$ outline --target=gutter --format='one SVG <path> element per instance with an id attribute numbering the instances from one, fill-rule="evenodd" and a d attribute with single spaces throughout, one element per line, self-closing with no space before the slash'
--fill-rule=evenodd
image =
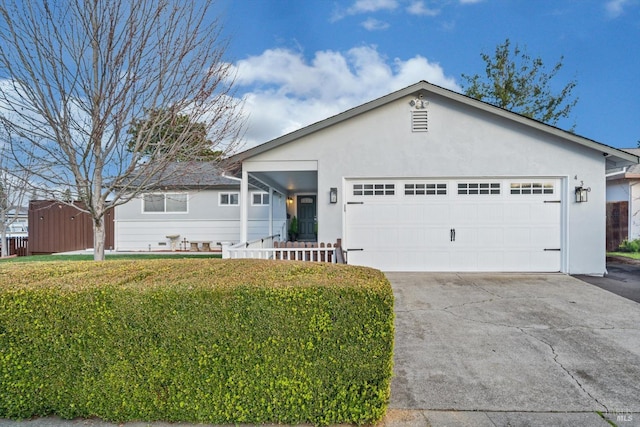
<path id="1" fill-rule="evenodd" d="M 624 166 L 621 171 L 614 172 L 607 174 L 605 174 L 605 178 L 614 177 L 612 176 L 621 175 L 625 175 L 628 169 L 628 166 Z"/>
<path id="2" fill-rule="evenodd" d="M 233 177 L 235 176 L 230 176 L 226 174 L 226 171 L 223 171 L 221 175 L 223 177 L 229 179 L 235 180 L 241 182 L 242 180 L 241 178 Z"/>

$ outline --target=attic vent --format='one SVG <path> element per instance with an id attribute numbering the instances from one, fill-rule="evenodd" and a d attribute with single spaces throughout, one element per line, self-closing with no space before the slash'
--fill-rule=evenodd
<path id="1" fill-rule="evenodd" d="M 411 112 L 412 126 L 412 132 L 428 132 L 428 110 L 417 110 Z"/>

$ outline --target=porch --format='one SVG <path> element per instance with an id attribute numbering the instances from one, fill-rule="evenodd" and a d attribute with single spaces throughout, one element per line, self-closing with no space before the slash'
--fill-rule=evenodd
<path id="1" fill-rule="evenodd" d="M 317 242 L 319 236 L 325 241 L 334 241 L 338 236 L 328 238 L 318 235 L 319 204 L 323 202 L 318 193 L 318 174 L 316 161 L 271 161 L 255 162 L 247 161 L 242 164 L 241 185 L 240 199 L 252 202 L 250 198 L 250 188 L 258 188 L 269 194 L 270 201 L 269 220 L 270 227 L 268 231 L 269 236 L 280 234 L 279 241 L 292 241 Z M 241 203 L 240 222 L 240 242 L 248 242 L 252 237 L 248 215 L 249 203 Z M 281 199 L 285 203 L 275 203 Z"/>

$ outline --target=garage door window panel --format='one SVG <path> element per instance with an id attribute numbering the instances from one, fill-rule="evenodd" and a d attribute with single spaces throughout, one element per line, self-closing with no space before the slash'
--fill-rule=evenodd
<path id="1" fill-rule="evenodd" d="M 458 195 L 500 195 L 500 183 L 479 183 L 458 183 Z"/>
<path id="2" fill-rule="evenodd" d="M 425 195 L 429 196 L 440 195 L 447 195 L 447 183 L 406 183 L 405 186 L 405 195 L 414 196 Z"/>
<path id="3" fill-rule="evenodd" d="M 366 183 L 362 184 L 353 184 L 353 196 L 390 196 L 395 195 L 395 184 L 381 183 Z"/>
<path id="4" fill-rule="evenodd" d="M 513 195 L 550 195 L 554 194 L 554 184 L 549 182 L 520 182 L 516 183 L 510 183 L 510 193 Z"/>

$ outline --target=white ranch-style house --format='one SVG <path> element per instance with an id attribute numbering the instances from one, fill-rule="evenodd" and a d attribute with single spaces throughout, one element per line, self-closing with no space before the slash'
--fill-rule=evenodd
<path id="1" fill-rule="evenodd" d="M 555 272 L 602 275 L 605 271 L 605 196 L 607 171 L 639 163 L 637 156 L 422 81 L 233 156 L 230 160 L 241 163 L 239 200 L 251 200 L 256 182 L 271 195 L 281 194 L 289 203 L 273 207 L 273 218 L 279 218 L 269 230 L 278 230 L 286 212 L 297 217 L 303 239 L 315 237 L 323 243 L 341 239 L 349 264 L 370 266 L 386 271 L 456 271 Z M 226 256 L 269 256 L 268 250 L 249 253 L 243 248 L 256 236 L 254 207 L 247 203 L 239 203 L 239 240 L 242 244 L 227 250 Z"/>
<path id="2" fill-rule="evenodd" d="M 216 165 L 198 166 L 178 181 L 162 182 L 157 191 L 150 192 L 116 209 L 115 240 L 117 250 L 156 250 L 207 242 L 211 245 L 226 243 L 223 257 L 282 258 L 272 249 L 274 240 L 286 240 L 291 217 L 298 221 L 298 241 L 341 242 L 349 264 L 369 266 L 386 271 L 452 271 L 553 272 L 601 275 L 605 273 L 605 209 L 607 176 L 639 163 L 636 154 L 622 151 L 422 81 L 415 84 L 240 153 L 226 160 L 233 165 L 225 175 Z"/>

